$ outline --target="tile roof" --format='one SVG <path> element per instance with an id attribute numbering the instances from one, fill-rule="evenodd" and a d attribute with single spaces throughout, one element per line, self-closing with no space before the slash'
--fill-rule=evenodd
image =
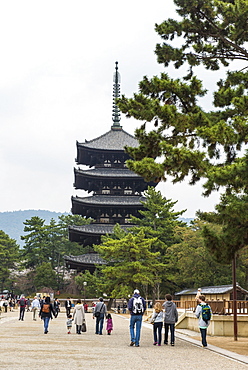
<path id="1" fill-rule="evenodd" d="M 106 261 L 101 258 L 98 253 L 87 253 L 89 254 L 85 254 L 76 256 L 69 255 L 65 255 L 64 258 L 67 262 L 72 261 L 72 262 L 76 262 L 90 264 L 106 264 Z"/>
<path id="2" fill-rule="evenodd" d="M 234 289 L 233 288 L 232 284 L 228 285 L 212 286 L 201 287 L 201 293 L 204 294 L 222 294 L 230 292 Z M 185 289 L 177 293 L 174 294 L 176 295 L 196 295 L 197 293 L 197 289 L 199 288 L 193 288 L 191 289 Z M 245 289 L 241 288 L 237 282 L 237 288 L 247 293 L 248 293 Z"/>
<path id="3" fill-rule="evenodd" d="M 72 225 L 74 226 L 69 226 L 69 230 L 80 233 L 87 234 L 97 235 L 112 234 L 115 225 L 111 224 L 99 224 L 93 223 L 86 225 L 78 226 Z M 134 226 L 133 224 L 128 224 L 130 225 L 120 225 L 121 228 L 125 230 Z"/>
<path id="4" fill-rule="evenodd" d="M 85 140 L 85 143 L 78 143 L 78 145 L 88 148 L 97 149 L 118 150 L 123 150 L 124 146 L 138 147 L 138 142 L 136 138 L 128 133 L 122 129 L 117 129 L 119 130 L 113 129 L 111 127 L 111 130 L 97 138 L 93 139 L 89 141 Z"/>
<path id="5" fill-rule="evenodd" d="M 145 201 L 146 199 L 145 197 L 141 196 L 130 196 L 126 195 L 120 196 L 121 195 L 116 196 L 108 195 L 94 195 L 92 196 L 85 197 L 81 197 L 75 196 L 77 197 L 72 197 L 72 201 L 79 202 L 77 203 L 89 204 L 94 205 L 92 204 L 99 205 L 116 205 L 116 206 L 120 205 L 125 205 L 134 206 L 132 205 L 142 206 L 141 201 Z"/>
<path id="6" fill-rule="evenodd" d="M 139 178 L 143 180 L 144 182 L 143 178 L 132 171 L 128 169 L 124 168 L 123 169 L 117 168 L 109 168 L 105 167 L 107 168 L 97 168 L 89 170 L 83 170 L 79 168 L 74 170 L 78 173 L 78 174 L 95 177 L 102 177 L 106 178 L 111 177 L 123 177 L 128 178 L 126 177 L 135 178 Z"/>

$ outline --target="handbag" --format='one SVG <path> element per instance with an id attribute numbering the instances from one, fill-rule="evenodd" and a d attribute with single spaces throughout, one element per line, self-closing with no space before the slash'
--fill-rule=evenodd
<path id="1" fill-rule="evenodd" d="M 104 305 L 104 302 L 101 307 L 100 311 L 95 312 L 94 315 L 95 317 L 99 317 L 102 309 Z"/>
<path id="2" fill-rule="evenodd" d="M 84 321 L 82 324 L 82 329 L 81 330 L 82 332 L 86 332 L 87 331 L 86 324 Z"/>

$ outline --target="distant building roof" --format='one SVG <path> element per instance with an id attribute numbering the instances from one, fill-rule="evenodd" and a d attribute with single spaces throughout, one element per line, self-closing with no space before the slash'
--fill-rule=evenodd
<path id="1" fill-rule="evenodd" d="M 201 293 L 204 294 L 222 294 L 231 292 L 233 289 L 233 288 L 232 284 L 228 285 L 212 286 L 201 287 Z M 175 293 L 176 296 L 181 295 L 196 295 L 197 293 L 197 289 L 195 288 L 191 288 L 193 289 L 185 289 L 177 293 Z M 248 291 L 247 291 L 239 286 L 237 282 L 237 288 L 248 294 Z"/>
<path id="2" fill-rule="evenodd" d="M 118 129 L 118 130 L 111 128 L 111 130 L 97 138 L 93 139 L 89 141 L 85 140 L 85 143 L 79 143 L 77 144 L 83 147 L 95 149 L 117 150 L 123 150 L 124 146 L 137 147 L 138 147 L 139 144 L 137 139 L 122 129 Z"/>

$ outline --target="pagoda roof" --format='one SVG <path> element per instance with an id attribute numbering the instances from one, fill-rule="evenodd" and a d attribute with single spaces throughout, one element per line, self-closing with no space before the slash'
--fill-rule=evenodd
<path id="1" fill-rule="evenodd" d="M 139 144 L 137 139 L 133 136 L 125 131 L 121 128 L 116 128 L 112 126 L 110 131 L 96 138 L 89 141 L 85 140 L 85 142 L 83 143 L 77 143 L 79 146 L 91 149 L 107 150 L 122 151 L 123 151 L 125 146 L 136 147 L 138 147 Z"/>
<path id="2" fill-rule="evenodd" d="M 86 254 L 75 256 L 69 255 L 65 255 L 64 258 L 67 262 L 75 262 L 92 265 L 99 264 L 106 264 L 106 261 L 99 256 L 99 254 L 95 253 L 86 253 Z"/>
<path id="3" fill-rule="evenodd" d="M 80 203 L 89 205 L 104 206 L 142 206 L 141 201 L 145 201 L 146 197 L 142 196 L 120 195 L 92 195 L 94 196 L 84 197 L 72 197 L 72 201 L 74 201 Z"/>
<path id="4" fill-rule="evenodd" d="M 99 235 L 112 234 L 115 226 L 114 224 L 101 224 L 93 223 L 91 224 L 84 225 L 78 226 L 74 226 L 76 225 L 69 226 L 69 231 L 73 231 L 77 233 L 88 235 Z M 133 224 L 130 224 L 126 225 L 120 225 L 121 228 L 125 230 L 134 226 Z"/>
<path id="5" fill-rule="evenodd" d="M 231 284 L 229 285 L 209 286 L 202 287 L 201 290 L 201 294 L 205 294 L 203 295 L 210 294 L 223 294 L 228 293 L 233 291 L 233 285 Z M 185 289 L 179 292 L 175 293 L 176 296 L 183 295 L 195 295 L 197 294 L 197 290 L 196 288 L 193 288 L 189 289 Z M 242 291 L 247 294 L 248 292 L 248 291 L 240 287 L 238 283 L 236 285 L 237 289 Z"/>
<path id="6" fill-rule="evenodd" d="M 103 167 L 101 168 L 97 168 L 89 170 L 75 169 L 75 173 L 76 172 L 82 175 L 96 177 L 101 177 L 106 178 L 110 177 L 117 178 L 115 177 L 135 178 L 139 178 L 143 180 L 143 177 L 126 168 L 121 168 L 123 169 L 117 168 Z"/>

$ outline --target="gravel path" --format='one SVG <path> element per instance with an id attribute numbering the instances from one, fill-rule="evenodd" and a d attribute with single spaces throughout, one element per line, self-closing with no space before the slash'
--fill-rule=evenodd
<path id="1" fill-rule="evenodd" d="M 113 314 L 114 331 L 111 335 L 107 335 L 104 324 L 104 332 L 102 336 L 94 334 L 94 321 L 90 313 L 86 314 L 87 332 L 80 335 L 75 334 L 75 326 L 72 334 L 67 334 L 65 313 L 60 313 L 58 318 L 50 322 L 48 335 L 43 335 L 43 323 L 39 320 L 33 321 L 31 312 L 25 313 L 24 321 L 18 321 L 18 311 L 7 314 L 6 318 L 0 318 L 0 337 L 1 369 L 30 369 L 39 368 L 52 370 L 63 369 L 71 370 L 76 369 L 125 369 L 129 370 L 135 369 L 139 370 L 159 368 L 182 369 L 195 369 L 205 367 L 212 370 L 223 368 L 227 370 L 248 369 L 248 356 L 243 356 L 233 359 L 232 352 L 224 353 L 216 347 L 210 345 L 208 349 L 201 348 L 199 342 L 188 338 L 184 334 L 177 333 L 175 347 L 162 345 L 161 347 L 153 346 L 152 330 L 151 325 L 144 323 L 142 329 L 140 348 L 130 347 L 129 326 L 129 316 L 125 317 Z"/>

